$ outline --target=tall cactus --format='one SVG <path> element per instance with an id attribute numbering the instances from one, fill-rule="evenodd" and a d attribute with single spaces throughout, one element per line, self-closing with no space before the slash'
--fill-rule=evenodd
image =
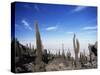
<path id="1" fill-rule="evenodd" d="M 80 48 L 78 39 L 75 39 L 76 37 L 75 33 L 73 39 L 73 44 L 75 55 L 75 67 L 79 66 L 78 65 L 78 58 L 79 48 Z"/>
<path id="2" fill-rule="evenodd" d="M 92 45 L 88 44 L 89 54 L 90 58 L 90 62 L 92 65 L 92 55 L 91 46 Z"/>
<path id="3" fill-rule="evenodd" d="M 40 34 L 38 26 L 38 22 L 36 20 L 35 24 L 35 28 L 36 36 L 36 48 L 37 46 L 36 57 L 37 55 L 36 62 L 37 64 L 41 62 L 42 60 L 42 44 Z"/>

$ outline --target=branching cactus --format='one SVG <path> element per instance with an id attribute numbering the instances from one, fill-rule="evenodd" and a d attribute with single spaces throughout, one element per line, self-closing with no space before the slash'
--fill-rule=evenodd
<path id="1" fill-rule="evenodd" d="M 75 55 L 75 65 L 77 68 L 78 64 L 78 58 L 79 48 L 80 48 L 78 39 L 76 39 L 76 35 L 74 34 L 73 40 L 73 44 Z"/>

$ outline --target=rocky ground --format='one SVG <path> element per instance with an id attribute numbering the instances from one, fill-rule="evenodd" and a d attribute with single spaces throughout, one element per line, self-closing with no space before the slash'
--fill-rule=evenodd
<path id="1" fill-rule="evenodd" d="M 97 68 L 98 64 L 97 66 L 97 56 L 95 56 L 91 57 L 93 58 L 91 62 L 88 60 L 83 61 L 79 61 L 77 67 L 75 66 L 75 62 L 74 57 L 73 59 L 70 55 L 69 57 L 65 56 L 61 56 L 57 55 L 59 56 L 56 55 L 56 56 L 52 54 L 44 52 L 46 53 L 43 55 L 43 60 L 37 64 L 36 62 L 35 64 L 36 54 L 36 50 L 33 51 L 26 47 L 22 45 L 17 41 L 13 41 L 15 42 L 11 42 L 16 44 L 12 45 L 12 49 L 15 48 L 16 48 L 16 52 L 14 53 L 16 53 L 15 62 L 15 72 L 18 73 L 34 72 L 41 72 L 52 71 L 56 71 L 69 70 L 84 69 L 88 69 Z M 85 61 L 84 62 L 84 63 L 81 62 Z M 78 59 L 80 60 L 80 58 Z"/>
<path id="2" fill-rule="evenodd" d="M 74 65 L 72 65 L 72 61 L 65 61 L 65 59 L 62 58 L 56 58 L 48 62 L 48 64 L 46 64 L 43 62 L 39 64 L 34 64 L 31 62 L 26 64 L 23 64 L 24 68 L 26 69 L 27 72 L 44 72 L 44 71 L 63 71 L 63 70 L 75 70 L 75 69 L 92 69 L 92 68 L 97 68 L 97 61 L 93 61 L 92 64 L 88 62 L 88 63 L 87 63 L 82 66 L 80 63 L 77 68 Z M 16 72 L 20 72 L 20 71 L 23 71 L 23 69 L 21 67 L 16 67 Z M 24 72 L 25 72 L 25 71 Z"/>

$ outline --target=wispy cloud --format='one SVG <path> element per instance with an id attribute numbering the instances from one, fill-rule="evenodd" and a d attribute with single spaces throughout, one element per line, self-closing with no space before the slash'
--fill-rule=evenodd
<path id="1" fill-rule="evenodd" d="M 22 20 L 22 22 L 25 27 L 26 28 L 30 30 L 32 30 L 32 29 L 29 24 L 26 20 Z"/>
<path id="2" fill-rule="evenodd" d="M 35 8 L 38 13 L 40 10 L 38 6 L 38 5 L 35 4 L 34 7 Z"/>
<path id="3" fill-rule="evenodd" d="M 65 33 L 69 34 L 74 34 L 74 32 L 70 31 Z"/>
<path id="4" fill-rule="evenodd" d="M 86 26 L 88 27 L 83 27 L 82 30 L 93 30 L 97 29 L 97 26 Z"/>
<path id="5" fill-rule="evenodd" d="M 57 28 L 57 26 L 50 26 L 52 27 L 47 27 L 46 29 L 47 31 L 56 30 Z"/>
<path id="6" fill-rule="evenodd" d="M 76 8 L 72 10 L 72 13 L 79 12 L 87 8 L 86 6 L 77 6 Z"/>
<path id="7" fill-rule="evenodd" d="M 90 31 L 86 32 L 90 34 L 91 33 L 97 33 L 97 31 L 95 30 Z"/>

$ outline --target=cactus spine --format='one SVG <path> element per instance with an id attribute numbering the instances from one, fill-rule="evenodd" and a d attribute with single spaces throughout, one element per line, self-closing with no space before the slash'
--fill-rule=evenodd
<path id="1" fill-rule="evenodd" d="M 75 55 L 75 67 L 79 66 L 78 65 L 78 58 L 79 48 L 80 48 L 78 39 L 75 39 L 76 37 L 75 33 L 73 39 L 73 44 Z"/>

